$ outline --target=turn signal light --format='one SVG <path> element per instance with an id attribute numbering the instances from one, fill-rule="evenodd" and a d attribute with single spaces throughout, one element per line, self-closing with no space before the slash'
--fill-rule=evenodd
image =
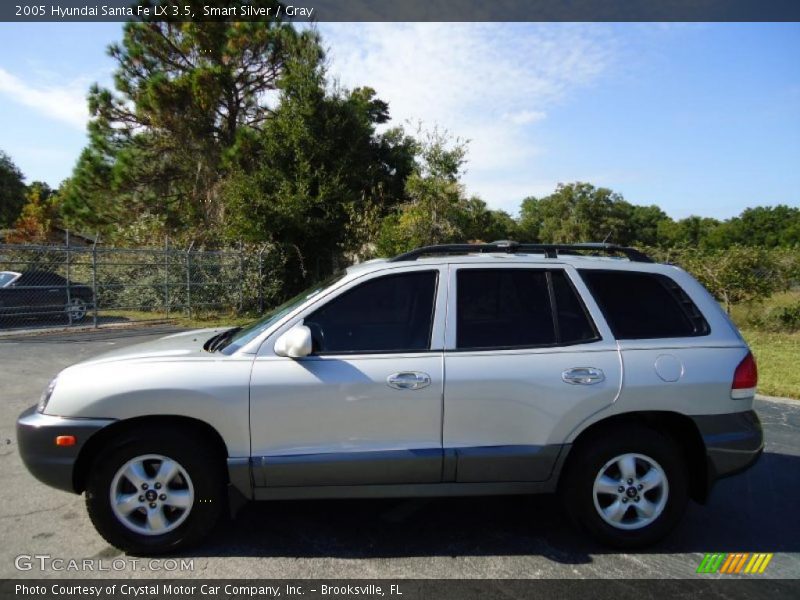
<path id="1" fill-rule="evenodd" d="M 75 445 L 76 441 L 75 436 L 71 435 L 64 435 L 55 437 L 55 444 L 58 446 L 71 446 Z"/>

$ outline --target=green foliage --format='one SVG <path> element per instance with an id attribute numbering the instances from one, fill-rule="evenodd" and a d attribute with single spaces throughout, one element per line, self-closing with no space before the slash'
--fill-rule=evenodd
<path id="1" fill-rule="evenodd" d="M 585 241 L 605 241 L 626 245 L 653 245 L 657 242 L 659 223 L 669 218 L 657 206 L 634 206 L 625 201 L 621 195 L 606 188 L 598 188 L 590 184 L 579 182 L 559 185 L 553 194 L 540 199 L 529 197 L 522 201 L 518 229 L 522 240 L 527 242 L 562 243 Z"/>
<path id="2" fill-rule="evenodd" d="M 0 228 L 9 227 L 18 217 L 22 208 L 25 203 L 25 189 L 24 178 L 21 172 L 6 153 L 0 150 Z"/>
<path id="3" fill-rule="evenodd" d="M 724 250 L 713 250 L 702 252 L 691 250 L 681 251 L 672 259 L 695 276 L 712 294 L 722 302 L 728 314 L 733 304 L 763 299 L 776 292 L 787 288 L 789 283 L 775 254 L 766 249 L 746 246 L 733 246 Z"/>
<path id="4" fill-rule="evenodd" d="M 25 203 L 18 217 L 14 223 L 14 231 L 8 236 L 7 241 L 11 243 L 40 242 L 45 242 L 58 215 L 59 200 L 55 193 L 46 183 L 37 181 L 29 185 L 25 193 Z"/>
<path id="5" fill-rule="evenodd" d="M 764 248 L 772 248 L 789 246 L 800 242 L 800 208 L 780 205 L 774 207 L 762 206 L 745 209 L 740 215 L 722 223 L 709 234 L 707 244 L 717 248 L 724 248 L 735 244 L 756 246 Z"/>
<path id="6" fill-rule="evenodd" d="M 456 218 L 464 241 L 475 242 L 489 242 L 501 240 L 513 239 L 517 238 L 517 223 L 509 214 L 501 210 L 490 210 L 484 201 L 475 196 L 466 200 L 462 200 L 459 205 L 459 210 Z"/>
<path id="7" fill-rule="evenodd" d="M 457 139 L 451 141 L 447 133 L 435 130 L 427 135 L 426 140 L 418 146 L 419 162 L 405 183 L 406 202 L 384 220 L 377 243 L 378 253 L 386 255 L 393 255 L 414 247 L 453 241 L 463 236 L 459 223 L 460 209 L 464 200 L 463 186 L 458 182 L 466 151 L 466 143 Z"/>
<path id="8" fill-rule="evenodd" d="M 321 55 L 308 50 L 298 53 L 287 63 L 277 107 L 260 132 L 249 141 L 249 150 L 239 161 L 237 171 L 224 182 L 222 189 L 225 211 L 224 239 L 281 244 L 289 250 L 293 287 L 305 287 L 307 279 L 323 277 L 334 267 L 334 257 L 347 253 L 359 253 L 375 234 L 381 218 L 403 199 L 405 183 L 414 166 L 415 143 L 398 128 L 378 134 L 375 127 L 388 121 L 388 107 L 369 87 L 352 90 L 328 89 Z"/>
<path id="9" fill-rule="evenodd" d="M 778 308 L 767 315 L 767 325 L 770 330 L 777 331 L 789 331 L 793 332 L 800 331 L 800 301 L 792 305 Z"/>
<path id="10" fill-rule="evenodd" d="M 720 224 L 716 219 L 692 216 L 678 221 L 666 219 L 658 223 L 657 229 L 658 237 L 658 245 L 665 247 L 708 247 L 707 240 Z"/>
<path id="11" fill-rule="evenodd" d="M 218 189 L 220 182 L 254 130 L 260 129 L 272 113 L 271 94 L 276 93 L 289 56 L 308 46 L 321 55 L 316 35 L 309 31 L 299 33 L 290 25 L 277 21 L 185 23 L 157 20 L 125 23 L 123 43 L 110 46 L 109 55 L 118 63 L 114 78 L 116 92 L 94 86 L 89 95 L 91 142 L 80 158 L 64 196 L 64 212 L 70 222 L 87 228 L 100 228 L 112 235 L 116 223 L 151 214 L 162 218 L 169 231 L 213 242 L 224 216 Z M 274 7 L 276 2 L 258 1 L 253 3 Z"/>

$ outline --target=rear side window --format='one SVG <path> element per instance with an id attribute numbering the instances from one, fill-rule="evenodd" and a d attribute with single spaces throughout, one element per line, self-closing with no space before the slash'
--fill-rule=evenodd
<path id="1" fill-rule="evenodd" d="M 304 324 L 311 329 L 315 353 L 373 353 L 429 350 L 430 345 L 436 285 L 438 274 L 435 270 L 378 277 L 361 284 L 335 298 L 304 319 Z"/>
<path id="2" fill-rule="evenodd" d="M 456 346 L 460 349 L 520 348 L 577 343 L 599 339 L 580 300 L 562 271 L 518 269 L 460 269 L 457 274 L 457 301 Z"/>
<path id="3" fill-rule="evenodd" d="M 707 322 L 695 305 L 675 281 L 665 275 L 622 271 L 586 270 L 579 270 L 604 315 L 615 337 L 619 339 L 645 339 L 700 336 L 708 334 L 710 330 Z"/>

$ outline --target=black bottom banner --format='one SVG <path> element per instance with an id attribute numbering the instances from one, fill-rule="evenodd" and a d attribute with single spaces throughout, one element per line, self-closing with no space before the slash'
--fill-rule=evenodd
<path id="1" fill-rule="evenodd" d="M 800 598 L 800 580 L 711 579 L 699 578 L 676 580 L 492 580 L 403 580 L 328 580 L 244 579 L 240 580 L 188 579 L 157 580 L 113 579 L 79 580 L 58 579 L 0 580 L 0 600 L 44 599 L 83 600 L 94 598 L 114 600 L 270 600 L 274 598 L 313 600 L 354 598 L 368 600 L 391 598 L 395 600 L 437 600 L 534 599 L 545 598 L 593 600 L 632 598 L 638 599 L 687 598 L 777 599 Z"/>

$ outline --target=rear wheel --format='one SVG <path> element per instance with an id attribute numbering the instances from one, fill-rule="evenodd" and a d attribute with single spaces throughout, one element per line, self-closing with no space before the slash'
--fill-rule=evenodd
<path id="1" fill-rule="evenodd" d="M 174 551 L 196 543 L 208 534 L 219 518 L 224 498 L 224 474 L 220 457 L 212 454 L 186 434 L 165 429 L 149 430 L 141 436 L 131 435 L 124 441 L 100 455 L 91 471 L 86 490 L 86 502 L 89 515 L 98 532 L 111 544 L 125 551 L 137 554 L 155 554 Z"/>
<path id="2" fill-rule="evenodd" d="M 658 432 L 641 427 L 619 427 L 603 431 L 580 443 L 573 449 L 560 491 L 570 516 L 581 527 L 603 544 L 623 548 L 641 547 L 654 543 L 666 535 L 680 520 L 688 499 L 687 474 L 682 452 L 673 440 Z"/>

